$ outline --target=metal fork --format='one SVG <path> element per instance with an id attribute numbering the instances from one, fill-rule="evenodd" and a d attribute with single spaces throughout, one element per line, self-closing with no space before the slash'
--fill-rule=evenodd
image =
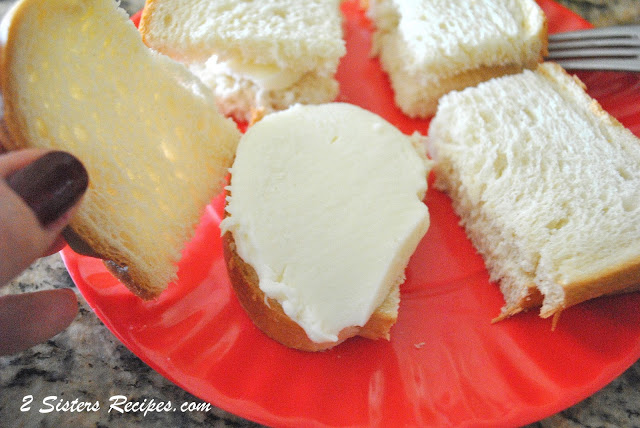
<path id="1" fill-rule="evenodd" d="M 604 70 L 640 72 L 640 25 L 624 25 L 566 32 L 549 35 L 549 53 L 546 59 L 555 62 L 569 70 Z"/>

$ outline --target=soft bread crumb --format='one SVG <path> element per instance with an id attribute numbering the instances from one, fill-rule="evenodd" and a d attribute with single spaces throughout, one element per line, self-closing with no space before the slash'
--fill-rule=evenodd
<path id="1" fill-rule="evenodd" d="M 221 112 L 242 121 L 250 122 L 253 109 L 264 109 L 267 113 L 284 109 L 294 104 L 318 104 L 334 100 L 338 94 L 338 83 L 334 76 L 340 59 L 346 52 L 345 43 L 342 37 L 342 19 L 339 0 L 277 0 L 244 2 L 232 0 L 215 1 L 165 0 L 148 0 L 141 18 L 140 29 L 144 42 L 155 50 L 186 64 L 215 94 Z"/>
<path id="2" fill-rule="evenodd" d="M 370 0 L 368 4 L 368 14 L 376 26 L 373 41 L 372 52 L 380 57 L 382 67 L 389 75 L 395 96 L 395 101 L 404 113 L 412 117 L 427 117 L 435 114 L 438 99 L 449 91 L 462 89 L 501 75 L 517 73 L 526 68 L 535 68 L 546 53 L 547 29 L 546 19 L 542 10 L 533 0 L 503 1 L 448 2 L 393 0 Z"/>

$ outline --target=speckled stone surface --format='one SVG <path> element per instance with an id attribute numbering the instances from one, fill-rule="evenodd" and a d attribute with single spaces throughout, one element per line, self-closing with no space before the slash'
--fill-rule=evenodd
<path id="1" fill-rule="evenodd" d="M 637 0 L 556 0 L 561 4 L 576 12 L 596 26 L 603 26 L 621 24 L 640 23 L 640 2 Z"/>
<path id="2" fill-rule="evenodd" d="M 144 414 L 133 412 L 121 414 L 106 411 L 111 396 L 124 394 L 131 400 L 151 400 L 176 403 L 203 402 L 173 384 L 151 369 L 122 345 L 98 319 L 78 293 L 80 311 L 74 322 L 67 330 L 45 343 L 16 355 L 0 358 L 0 427 L 258 427 L 255 423 L 237 417 L 217 408 L 199 412 L 169 412 Z M 567 427 L 640 427 L 640 362 L 638 362 L 600 391 L 572 407 L 529 426 L 528 428 Z M 0 294 L 66 287 L 76 290 L 59 256 L 54 255 L 38 261 L 6 287 L 0 290 Z M 597 25 L 636 22 L 640 21 L 640 0 L 559 0 L 564 4 Z M 99 411 L 77 413 L 61 412 L 39 413 L 44 397 L 52 397 L 50 403 L 56 405 L 60 400 L 71 401 L 77 399 L 93 403 L 99 401 L 102 407 Z M 140 9 L 144 3 L 140 0 L 121 1 L 121 6 L 131 13 Z M 0 1 L 0 15 L 6 11 L 11 2 Z M 25 403 L 30 411 L 20 411 Z M 28 403 L 28 396 L 33 396 L 33 403 Z"/>
<path id="3" fill-rule="evenodd" d="M 123 395 L 132 401 L 170 402 L 177 405 L 188 403 L 207 404 L 176 386 L 154 371 L 122 345 L 99 320 L 78 293 L 80 308 L 78 316 L 67 330 L 48 341 L 16 355 L 0 358 L 0 427 L 197 427 L 201 426 L 232 427 L 252 427 L 257 425 L 213 407 L 208 411 L 147 413 L 133 412 L 121 414 L 107 411 L 112 396 Z M 66 287 L 76 290 L 58 254 L 38 261 L 1 291 L 1 294 Z M 67 401 L 100 402 L 100 411 L 69 412 L 55 411 L 40 414 L 39 409 L 49 409 L 44 400 L 54 406 L 62 400 Z M 25 397 L 33 396 L 33 402 L 29 405 Z M 20 411 L 23 405 L 30 407 L 30 411 Z"/>

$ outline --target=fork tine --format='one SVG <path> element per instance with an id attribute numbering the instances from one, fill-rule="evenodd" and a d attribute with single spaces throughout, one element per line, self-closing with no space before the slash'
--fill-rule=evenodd
<path id="1" fill-rule="evenodd" d="M 637 38 L 640 33 L 640 25 L 621 25 L 619 26 L 601 27 L 592 29 L 580 30 L 558 33 L 549 35 L 549 42 L 568 40 L 591 38 L 596 39 L 606 37 L 610 37 L 623 38 L 627 37 L 632 38 L 632 37 Z"/>
<path id="2" fill-rule="evenodd" d="M 600 48 L 578 49 L 549 49 L 549 52 L 547 56 L 548 59 L 574 58 L 636 58 L 640 56 L 640 48 L 610 48 L 602 47 Z"/>
<path id="3" fill-rule="evenodd" d="M 640 71 L 640 61 L 631 61 L 627 59 L 594 58 L 580 58 L 578 59 L 552 60 L 557 64 L 568 70 L 595 70 L 612 71 L 635 72 Z"/>
<path id="4" fill-rule="evenodd" d="M 640 47 L 640 38 L 601 38 L 599 39 L 575 39 L 563 41 L 550 41 L 548 45 L 549 50 L 570 49 L 588 48 L 597 47 Z"/>
<path id="5" fill-rule="evenodd" d="M 549 36 L 548 51 L 547 59 L 555 62 L 567 69 L 584 70 L 640 71 L 640 25 L 624 25 L 622 26 L 605 27 L 554 34 Z"/>

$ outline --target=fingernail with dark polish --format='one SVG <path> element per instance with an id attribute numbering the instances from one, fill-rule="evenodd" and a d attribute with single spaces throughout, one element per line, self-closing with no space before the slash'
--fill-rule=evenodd
<path id="1" fill-rule="evenodd" d="M 60 151 L 54 151 L 48 153 L 11 175 L 7 180 L 10 187 L 26 202 L 36 215 L 42 226 L 46 226 L 56 220 L 73 206 L 85 192 L 89 182 L 87 171 L 79 160 L 68 153 Z"/>

